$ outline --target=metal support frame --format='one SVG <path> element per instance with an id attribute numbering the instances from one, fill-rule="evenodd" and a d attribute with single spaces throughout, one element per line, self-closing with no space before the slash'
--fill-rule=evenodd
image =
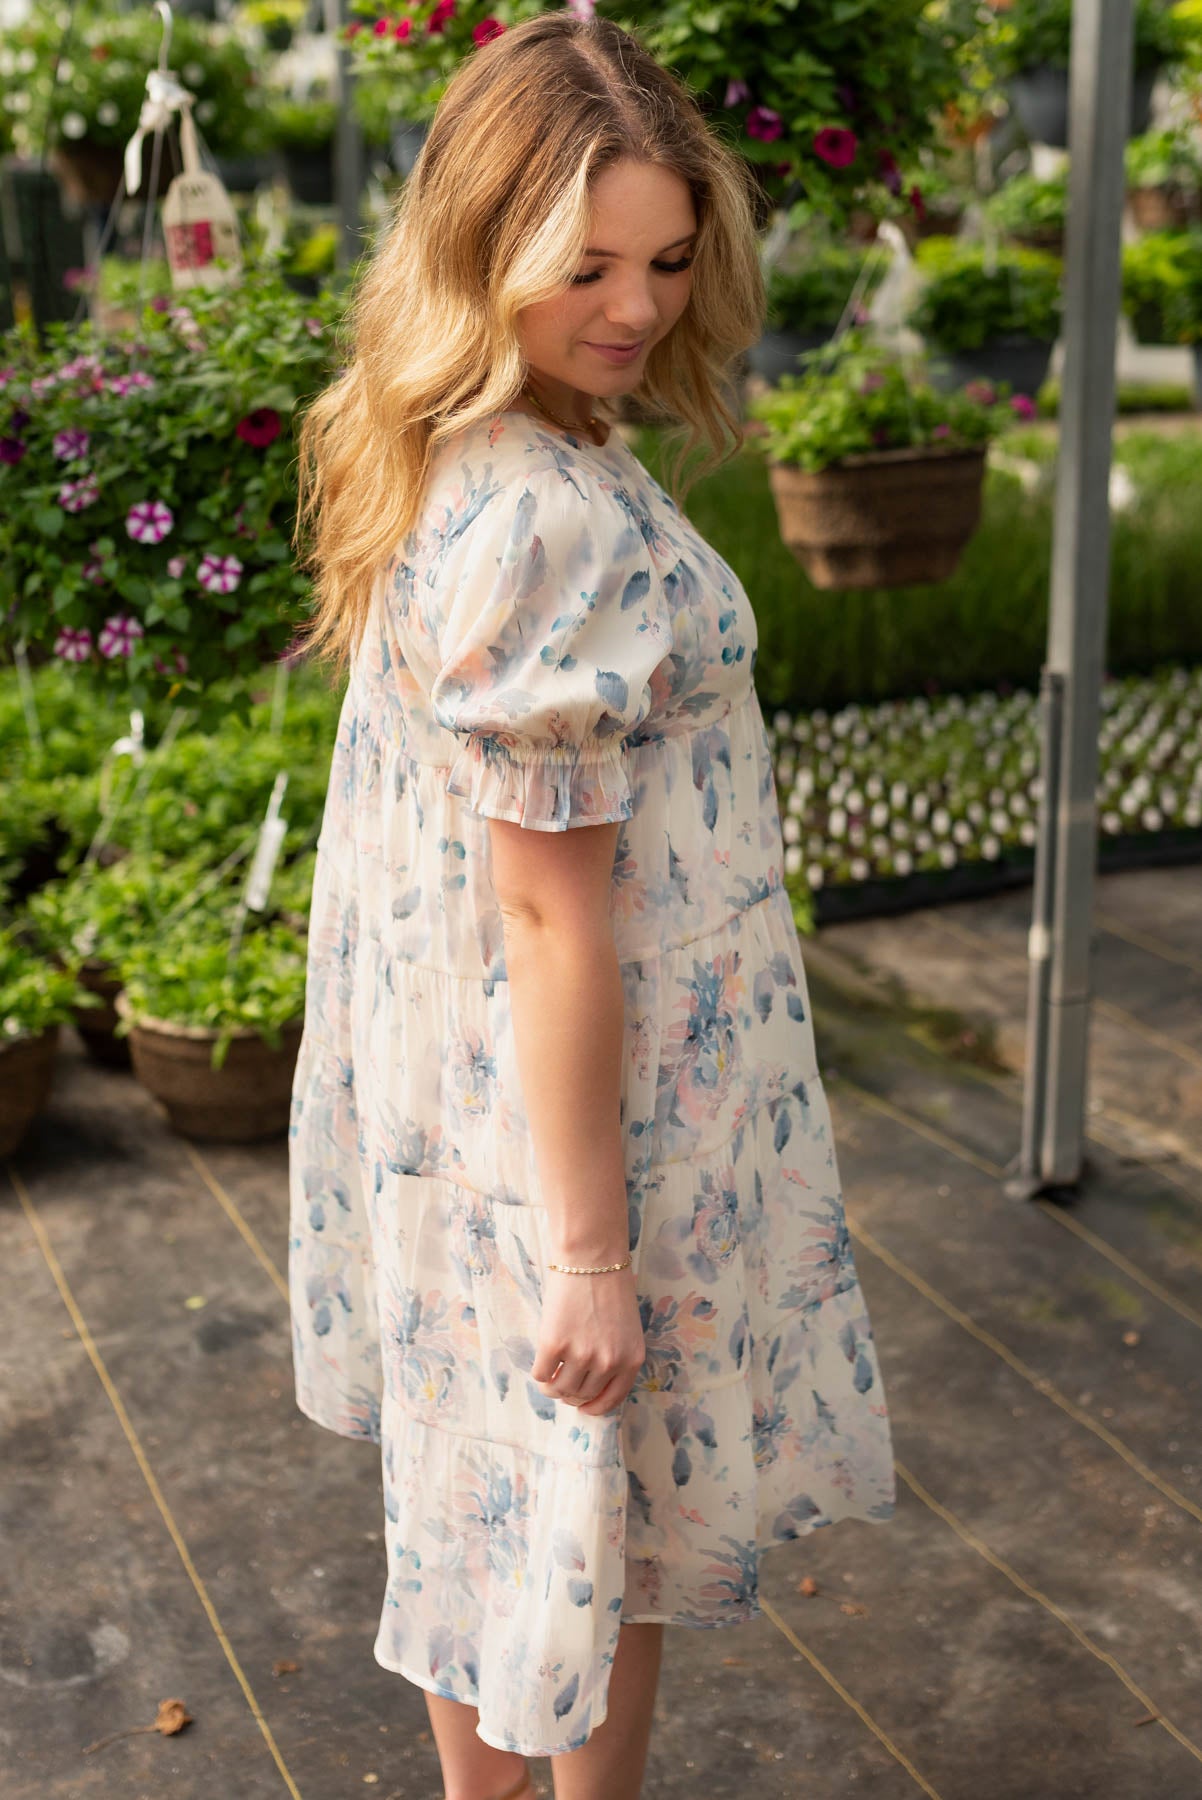
<path id="1" fill-rule="evenodd" d="M 1049 1187 L 1074 1186 L 1082 1175 L 1088 1054 L 1093 885 L 1097 856 L 1098 737 L 1107 621 L 1110 549 L 1109 493 L 1116 378 L 1116 339 L 1121 283 L 1121 222 L 1125 191 L 1123 162 L 1130 117 L 1134 39 L 1134 0 L 1074 0 L 1071 58 L 1070 171 L 1064 318 L 1065 341 L 1047 661 L 1043 674 L 1044 766 L 1039 823 L 1034 914 L 1029 943 L 1030 978 L 1022 1148 L 1005 1190 L 1014 1198 L 1029 1198 Z"/>
<path id="2" fill-rule="evenodd" d="M 343 36 L 345 21 L 343 0 L 321 0 L 325 27 L 333 43 L 335 60 L 333 95 L 338 110 L 334 151 L 335 196 L 338 216 L 339 233 L 336 263 L 339 271 L 353 266 L 366 248 L 360 224 L 360 204 L 364 181 L 364 149 L 362 128 L 351 104 L 354 84 L 351 52 Z"/>

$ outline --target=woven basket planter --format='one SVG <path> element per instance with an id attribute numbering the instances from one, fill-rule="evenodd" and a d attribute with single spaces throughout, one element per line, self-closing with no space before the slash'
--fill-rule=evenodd
<path id="1" fill-rule="evenodd" d="M 108 1066 L 126 1068 L 130 1066 L 131 1057 L 128 1039 L 115 1035 L 118 1018 L 115 1002 L 121 990 L 121 982 L 110 963 L 95 957 L 84 962 L 77 971 L 80 984 L 100 999 L 100 1006 L 81 1007 L 74 1016 L 72 1022 L 90 1056 L 97 1061 Z"/>
<path id="2" fill-rule="evenodd" d="M 19 1037 L 0 1045 L 0 1156 L 7 1156 L 17 1148 L 46 1099 L 51 1085 L 60 1028 L 56 1025 L 39 1034 Z"/>
<path id="3" fill-rule="evenodd" d="M 945 451 L 902 449 L 855 457 L 815 474 L 770 461 L 769 474 L 783 541 L 802 564 L 814 585 L 821 589 L 892 587 L 944 581 L 954 573 L 964 548 L 980 523 L 986 455 L 984 449 Z"/>
<path id="4" fill-rule="evenodd" d="M 274 1051 L 254 1029 L 236 1031 L 221 1070 L 210 1066 L 213 1047 L 220 1034 L 216 1028 L 194 1027 L 152 1018 L 136 1018 L 131 1024 L 129 1039 L 134 1074 L 165 1108 L 171 1128 L 186 1137 L 209 1141 L 250 1142 L 281 1135 L 288 1127 L 293 1075 L 303 1029 L 299 1020 L 283 1029 L 281 1048 Z M 128 999 L 121 993 L 115 1003 L 120 1019 L 133 1018 Z"/>

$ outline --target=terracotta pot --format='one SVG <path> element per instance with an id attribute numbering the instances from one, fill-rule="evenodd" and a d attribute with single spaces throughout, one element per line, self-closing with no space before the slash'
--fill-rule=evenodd
<path id="1" fill-rule="evenodd" d="M 1199 195 L 1182 189 L 1166 187 L 1148 187 L 1129 190 L 1128 200 L 1132 218 L 1137 227 L 1142 231 L 1184 230 L 1200 216 Z"/>
<path id="2" fill-rule="evenodd" d="M 219 1031 L 145 1017 L 133 1021 L 128 1037 L 135 1076 L 165 1107 L 171 1127 L 185 1137 L 223 1142 L 251 1142 L 283 1134 L 289 1122 L 293 1075 L 302 1033 L 301 1020 L 283 1028 L 281 1048 L 273 1051 L 255 1030 L 242 1029 L 235 1033 L 222 1068 L 214 1071 L 210 1060 Z M 120 1019 L 134 1017 L 124 992 L 115 1002 Z"/>
<path id="3" fill-rule="evenodd" d="M 852 458 L 830 469 L 815 474 L 770 461 L 769 474 L 783 541 L 802 564 L 814 585 L 821 589 L 893 587 L 947 580 L 955 571 L 964 548 L 979 525 L 986 458 L 984 449 L 944 451 L 901 449 Z"/>
<path id="4" fill-rule="evenodd" d="M 0 1044 L 0 1156 L 7 1156 L 17 1148 L 46 1099 L 52 1082 L 59 1030 L 56 1024 L 39 1034 L 25 1035 Z"/>

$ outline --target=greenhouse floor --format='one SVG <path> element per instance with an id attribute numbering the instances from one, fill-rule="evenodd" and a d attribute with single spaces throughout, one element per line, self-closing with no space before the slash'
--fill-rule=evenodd
<path id="1" fill-rule="evenodd" d="M 885 1527 L 850 1522 L 778 1550 L 761 1565 L 763 1617 L 736 1630 L 669 1632 L 645 1800 L 820 1800 L 854 1793 L 947 1800 L 1196 1800 L 1202 1787 L 1202 954 L 1198 941 L 1197 869 L 1110 875 L 1099 881 L 1089 1168 L 1076 1198 L 1013 1202 L 999 1182 L 1019 1143 L 1027 890 L 938 911 L 828 928 L 803 946 L 855 1250 L 878 1341 L 896 1440 L 898 1513 Z M 1 1184 L 0 1249 L 6 1276 L 0 1380 L 0 1792 L 5 1800 L 255 1800 L 259 1798 L 435 1800 L 442 1792 L 421 1693 L 372 1659 L 384 1574 L 378 1451 L 327 1434 L 295 1410 L 287 1320 L 286 1147 L 194 1148 L 170 1133 L 131 1077 L 92 1066 L 68 1036 L 52 1103 Z M 194 1721 L 175 1735 L 145 1730 L 168 1701 L 180 1700 Z M 550 1794 L 549 1765 L 535 1763 L 539 1791 Z"/>

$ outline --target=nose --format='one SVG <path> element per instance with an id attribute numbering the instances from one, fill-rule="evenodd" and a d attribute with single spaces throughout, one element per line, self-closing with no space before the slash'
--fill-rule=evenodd
<path id="1" fill-rule="evenodd" d="M 659 318 L 658 308 L 649 278 L 645 272 L 632 271 L 627 274 L 614 276 L 610 282 L 604 311 L 608 323 L 617 335 L 630 339 L 642 338 L 653 329 Z"/>

